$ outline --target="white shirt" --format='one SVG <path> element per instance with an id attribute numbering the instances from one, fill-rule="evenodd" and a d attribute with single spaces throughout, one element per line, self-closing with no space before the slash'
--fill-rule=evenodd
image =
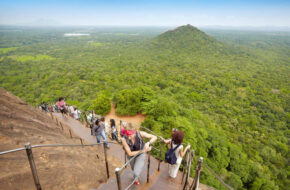
<path id="1" fill-rule="evenodd" d="M 92 113 L 91 113 L 87 116 L 87 119 L 90 123 L 93 116 Z"/>
<path id="2" fill-rule="evenodd" d="M 75 110 L 74 113 L 74 117 L 75 119 L 79 119 L 79 115 L 82 113 L 78 110 Z"/>
<path id="3" fill-rule="evenodd" d="M 69 109 L 70 113 L 74 113 L 74 109 L 73 106 L 69 106 Z"/>

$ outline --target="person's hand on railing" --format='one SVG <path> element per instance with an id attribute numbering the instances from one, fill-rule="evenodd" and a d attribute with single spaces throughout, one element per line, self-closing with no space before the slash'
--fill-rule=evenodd
<path id="1" fill-rule="evenodd" d="M 145 142 L 144 149 L 143 148 L 144 152 L 150 152 L 152 148 L 153 147 L 151 147 L 149 142 L 147 142 L 146 144 Z"/>

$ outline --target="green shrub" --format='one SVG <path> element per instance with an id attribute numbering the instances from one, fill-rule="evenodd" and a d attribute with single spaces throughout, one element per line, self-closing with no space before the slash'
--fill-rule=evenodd
<path id="1" fill-rule="evenodd" d="M 90 110 L 94 110 L 96 114 L 103 115 L 107 114 L 110 111 L 111 107 L 111 103 L 110 98 L 109 99 L 106 95 L 102 94 L 99 94 L 95 100 L 93 100 L 91 106 L 89 108 Z"/>

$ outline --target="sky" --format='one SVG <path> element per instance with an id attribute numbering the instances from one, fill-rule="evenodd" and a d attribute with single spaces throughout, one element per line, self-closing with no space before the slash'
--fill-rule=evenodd
<path id="1" fill-rule="evenodd" d="M 265 26 L 283 26 L 290 27 L 290 0 L 201 0 L 0 0 L 0 25 L 69 25 L 120 26 L 175 26 L 189 24 L 196 26 L 235 26 L 233 27 L 246 26 L 258 27 Z"/>

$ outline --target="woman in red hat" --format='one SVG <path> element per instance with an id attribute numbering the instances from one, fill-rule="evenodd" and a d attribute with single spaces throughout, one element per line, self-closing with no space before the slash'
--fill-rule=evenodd
<path id="1" fill-rule="evenodd" d="M 138 154 L 138 156 L 133 159 L 130 163 L 132 169 L 134 173 L 135 184 L 138 185 L 140 184 L 140 175 L 143 169 L 145 162 L 145 157 L 146 157 L 145 153 L 151 151 L 151 144 L 153 144 L 157 139 L 157 137 L 153 135 L 147 133 L 143 131 L 137 131 L 135 125 L 134 127 L 132 123 L 127 123 L 126 127 L 123 132 L 124 134 L 123 138 L 121 139 L 123 146 L 128 158 L 128 160 Z M 146 143 L 144 143 L 143 138 L 151 139 Z"/>

